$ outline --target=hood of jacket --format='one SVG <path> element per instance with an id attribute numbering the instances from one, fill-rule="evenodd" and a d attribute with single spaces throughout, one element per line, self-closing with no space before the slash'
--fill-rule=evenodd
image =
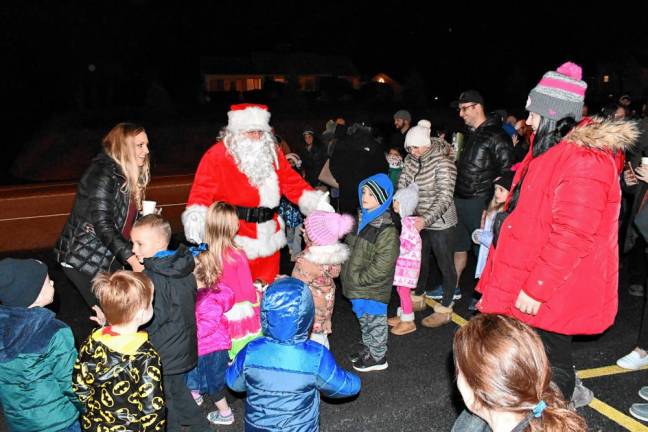
<path id="1" fill-rule="evenodd" d="M 39 307 L 29 308 L 0 306 L 0 328 L 2 328 L 2 332 L 0 332 L 0 362 L 6 362 L 15 359 L 19 354 L 28 353 L 36 353 L 41 352 L 46 349 L 53 333 L 65 325 L 55 320 L 55 314 L 51 311 L 47 309 Z M 57 325 L 50 325 L 55 321 Z"/>
<path id="2" fill-rule="evenodd" d="M 564 140 L 571 142 L 579 146 L 589 148 L 614 152 L 619 151 L 624 151 L 632 147 L 639 137 L 640 133 L 637 123 L 633 121 L 629 121 L 609 119 L 610 120 L 594 117 L 583 121 L 569 133 L 565 136 Z"/>
<path id="3" fill-rule="evenodd" d="M 385 173 L 378 173 L 360 182 L 358 186 L 358 197 L 360 206 L 362 206 L 362 191 L 366 183 L 373 180 L 387 193 L 387 200 L 377 208 L 373 210 L 367 210 L 361 207 L 361 215 L 358 227 L 357 233 L 360 233 L 365 226 L 387 211 L 391 205 L 393 197 L 394 188 L 390 178 Z"/>
<path id="4" fill-rule="evenodd" d="M 291 344 L 307 341 L 314 319 L 314 304 L 310 290 L 304 282 L 292 277 L 286 277 L 278 280 L 269 286 L 264 295 L 261 307 L 261 324 L 263 335 L 278 342 Z"/>
<path id="5" fill-rule="evenodd" d="M 163 251 L 159 252 L 153 257 L 144 259 L 144 264 L 145 268 L 155 273 L 172 278 L 182 278 L 187 276 L 193 272 L 195 266 L 195 262 L 192 254 L 186 246 L 181 244 L 176 251 Z"/>
<path id="6" fill-rule="evenodd" d="M 329 265 L 342 264 L 349 258 L 350 252 L 347 245 L 340 243 L 334 243 L 336 244 L 320 246 L 312 245 L 308 247 L 304 254 L 305 259 L 316 264 Z"/>

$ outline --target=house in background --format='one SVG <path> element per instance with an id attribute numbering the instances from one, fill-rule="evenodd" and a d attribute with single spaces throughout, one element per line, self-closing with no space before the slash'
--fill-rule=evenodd
<path id="1" fill-rule="evenodd" d="M 377 74 L 371 78 L 371 82 L 390 87 L 393 93 L 396 100 L 400 100 L 402 97 L 402 93 L 403 89 L 401 84 L 385 73 L 382 72 Z"/>
<path id="2" fill-rule="evenodd" d="M 208 93 L 219 92 L 244 92 L 258 90 L 263 90 L 275 83 L 280 85 L 293 84 L 297 90 L 308 92 L 319 91 L 322 83 L 327 80 L 334 79 L 347 81 L 352 88 L 356 89 L 360 88 L 360 75 L 349 58 L 341 56 L 330 56 L 308 53 L 292 53 L 278 54 L 274 52 L 251 53 L 248 57 L 202 57 L 200 65 L 204 91 Z"/>

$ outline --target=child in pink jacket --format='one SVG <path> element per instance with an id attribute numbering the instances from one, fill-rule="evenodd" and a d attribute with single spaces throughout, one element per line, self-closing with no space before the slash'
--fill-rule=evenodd
<path id="1" fill-rule="evenodd" d="M 416 288 L 420 271 L 422 242 L 420 234 L 415 225 L 416 218 L 412 216 L 418 203 L 418 187 L 415 182 L 396 192 L 393 199 L 393 208 L 401 217 L 402 228 L 400 238 L 400 254 L 397 260 L 394 281 L 401 304 L 397 311 L 397 315 L 388 319 L 388 325 L 392 327 L 391 333 L 395 335 L 404 335 L 416 331 L 412 301 L 410 295 L 410 290 Z"/>
<path id="2" fill-rule="evenodd" d="M 198 362 L 197 367 L 187 373 L 185 377 L 187 385 L 198 405 L 203 404 L 203 395 L 207 394 L 215 403 L 217 410 L 209 413 L 207 417 L 211 423 L 216 424 L 228 425 L 234 423 L 234 417 L 225 396 L 225 372 L 228 366 L 229 357 L 228 352 L 232 344 L 228 329 L 228 320 L 224 313 L 231 309 L 234 303 L 234 295 L 232 290 L 225 284 L 218 282 L 211 286 L 200 288 L 197 293 L 196 304 L 196 320 L 198 344 Z"/>

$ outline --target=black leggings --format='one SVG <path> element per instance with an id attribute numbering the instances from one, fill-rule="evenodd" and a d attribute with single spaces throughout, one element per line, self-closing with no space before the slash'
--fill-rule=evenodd
<path id="1" fill-rule="evenodd" d="M 88 275 L 73 268 L 62 266 L 63 272 L 76 288 L 89 308 L 99 304 L 98 300 L 94 295 L 91 290 L 93 276 Z"/>
<path id="2" fill-rule="evenodd" d="M 546 351 L 551 366 L 553 377 L 552 381 L 559 387 L 564 397 L 568 402 L 571 398 L 575 387 L 575 380 L 576 378 L 573 364 L 572 351 L 572 336 L 555 333 L 538 329 L 535 329 L 540 336 Z"/>

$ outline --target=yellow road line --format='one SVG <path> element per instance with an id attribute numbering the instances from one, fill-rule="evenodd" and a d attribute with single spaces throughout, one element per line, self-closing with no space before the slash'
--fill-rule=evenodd
<path id="1" fill-rule="evenodd" d="M 586 379 L 619 374 L 631 372 L 635 372 L 635 370 L 624 369 L 619 367 L 615 365 L 610 365 L 612 366 L 607 366 L 589 369 L 581 370 L 577 371 L 577 376 L 582 379 Z M 640 370 L 648 370 L 648 366 L 638 369 Z"/>
<path id="2" fill-rule="evenodd" d="M 452 313 L 452 318 L 451 318 L 454 323 L 460 326 L 462 326 L 466 324 L 467 322 L 468 321 L 456 313 Z"/>
<path id="3" fill-rule="evenodd" d="M 590 407 L 606 417 L 612 420 L 630 431 L 639 432 L 648 432 L 648 427 L 612 407 L 596 398 L 595 397 L 589 405 Z"/>

